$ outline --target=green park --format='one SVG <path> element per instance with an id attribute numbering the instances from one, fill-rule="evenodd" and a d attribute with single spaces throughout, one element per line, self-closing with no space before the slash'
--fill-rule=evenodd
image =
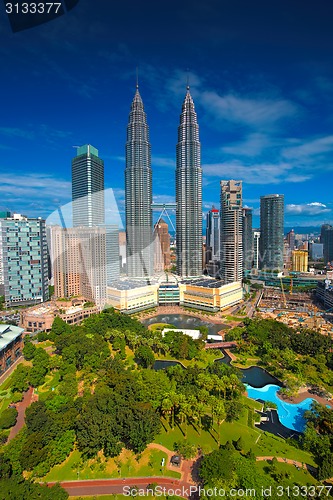
<path id="1" fill-rule="evenodd" d="M 97 479 L 110 479 L 162 476 L 181 480 L 182 472 L 169 464 L 171 453 L 197 464 L 198 481 L 203 485 L 217 484 L 221 487 L 256 487 L 260 484 L 317 485 L 333 476 L 333 410 L 317 403 L 306 415 L 306 431 L 297 438 L 283 438 L 257 428 L 263 404 L 247 397 L 239 368 L 255 364 L 261 366 L 284 382 L 283 392 L 289 396 L 296 393 L 300 383 L 316 385 L 328 393 L 332 391 L 332 341 L 312 331 L 295 332 L 286 326 L 271 320 L 243 320 L 240 326 L 228 330 L 226 338 L 237 342 L 231 365 L 214 361 L 223 355 L 217 349 L 206 349 L 203 339 L 195 340 L 173 328 L 162 336 L 163 323 L 148 329 L 137 320 L 110 309 L 86 319 L 81 326 L 69 326 L 59 318 L 55 319 L 51 332 L 26 340 L 23 352 L 25 359 L 0 387 L 0 486 L 15 487 L 22 492 L 40 490 L 41 498 L 67 498 L 67 493 L 58 486 L 45 489 L 40 483 Z M 30 386 L 34 389 L 35 400 L 26 409 L 24 426 L 8 439 L 17 417 L 16 405 L 22 400 Z M 154 370 L 156 360 L 179 362 L 165 369 Z"/>

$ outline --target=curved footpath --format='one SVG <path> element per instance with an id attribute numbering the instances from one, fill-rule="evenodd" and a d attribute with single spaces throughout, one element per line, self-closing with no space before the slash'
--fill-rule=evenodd
<path id="1" fill-rule="evenodd" d="M 261 457 L 256 457 L 257 462 L 258 461 L 270 461 L 274 458 L 276 458 L 278 462 L 286 463 L 292 465 L 299 467 L 301 469 L 305 469 L 309 471 L 310 472 L 316 472 L 317 469 L 309 464 L 304 463 L 285 458 L 279 457 L 267 456 L 263 456 Z"/>
<path id="2" fill-rule="evenodd" d="M 11 441 L 15 437 L 25 424 L 25 414 L 26 408 L 30 406 L 32 402 L 37 401 L 38 397 L 34 392 L 33 387 L 30 387 L 24 394 L 23 400 L 15 405 L 18 412 L 16 424 L 11 429 L 8 438 L 7 442 Z"/>

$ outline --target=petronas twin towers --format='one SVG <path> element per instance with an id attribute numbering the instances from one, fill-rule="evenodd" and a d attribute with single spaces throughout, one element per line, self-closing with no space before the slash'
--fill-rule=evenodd
<path id="1" fill-rule="evenodd" d="M 125 184 L 126 234 L 127 250 L 127 273 L 129 277 L 138 278 L 149 278 L 153 273 L 153 251 L 152 194 L 151 146 L 149 140 L 149 130 L 142 100 L 137 86 L 136 92 L 131 107 L 127 129 Z M 178 141 L 176 149 L 176 230 L 177 274 L 182 277 L 193 277 L 202 275 L 202 173 L 200 157 L 199 127 L 192 97 L 188 86 L 183 104 L 178 131 Z"/>

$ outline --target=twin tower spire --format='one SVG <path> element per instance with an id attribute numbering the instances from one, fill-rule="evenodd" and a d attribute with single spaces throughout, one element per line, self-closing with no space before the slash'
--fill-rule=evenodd
<path id="1" fill-rule="evenodd" d="M 126 238 L 127 246 L 127 273 L 130 278 L 150 278 L 153 274 L 153 246 L 152 189 L 151 148 L 149 140 L 149 130 L 142 100 L 137 83 L 135 95 L 132 102 L 127 129 L 125 183 Z M 200 154 L 199 129 L 194 104 L 188 85 L 183 105 L 178 130 L 178 140 L 176 148 L 176 238 L 177 274 L 182 277 L 193 277 L 202 275 L 202 174 Z"/>

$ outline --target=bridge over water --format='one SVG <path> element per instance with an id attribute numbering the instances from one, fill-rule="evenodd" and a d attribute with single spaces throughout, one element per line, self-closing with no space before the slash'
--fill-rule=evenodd
<path id="1" fill-rule="evenodd" d="M 228 341 L 230 342 L 224 342 L 206 343 L 205 348 L 206 349 L 224 348 L 229 349 L 227 348 L 237 347 L 237 342 L 233 341 Z"/>

